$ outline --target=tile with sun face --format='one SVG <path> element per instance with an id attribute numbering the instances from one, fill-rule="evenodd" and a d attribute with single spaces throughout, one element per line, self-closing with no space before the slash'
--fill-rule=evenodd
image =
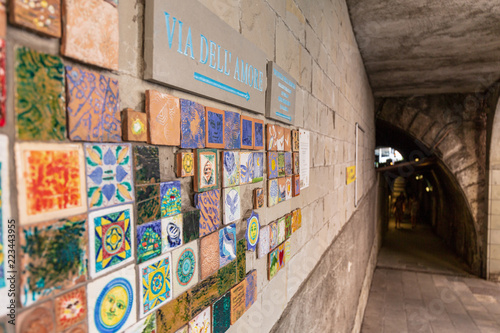
<path id="1" fill-rule="evenodd" d="M 171 253 L 168 253 L 156 259 L 140 265 L 138 269 L 139 273 L 141 296 L 139 317 L 144 317 L 162 305 L 171 300 L 173 296 L 172 287 L 172 258 Z"/>
<path id="2" fill-rule="evenodd" d="M 134 260 L 135 238 L 135 231 L 133 227 L 134 218 L 132 205 L 122 205 L 92 212 L 89 215 L 90 257 L 90 276 L 94 278 L 104 274 L 119 267 L 121 267 Z"/>
<path id="3" fill-rule="evenodd" d="M 250 251 L 255 251 L 257 244 L 259 240 L 260 224 L 259 219 L 259 215 L 253 211 L 252 211 L 251 215 L 247 220 L 247 228 L 246 232 L 247 246 L 247 250 Z"/>
<path id="4" fill-rule="evenodd" d="M 209 148 L 224 148 L 224 132 L 225 126 L 224 111 L 214 108 L 206 107 L 205 110 L 206 112 L 205 116 L 206 122 L 205 120 L 206 129 L 205 127 L 206 137 L 205 147 Z"/>
<path id="5" fill-rule="evenodd" d="M 197 192 L 203 192 L 219 188 L 219 168 L 218 153 L 216 149 L 197 149 L 195 152 L 195 169 L 194 190 Z"/>
<path id="6" fill-rule="evenodd" d="M 81 287 L 55 298 L 55 315 L 57 331 L 60 332 L 74 325 L 83 320 L 87 317 L 87 300 L 85 287 Z"/>
<path id="7" fill-rule="evenodd" d="M 87 310 L 88 316 L 89 332 L 119 332 L 135 323 L 137 318 L 136 307 L 137 302 L 136 283 L 136 265 L 129 265 L 117 271 L 95 280 L 87 285 Z"/>

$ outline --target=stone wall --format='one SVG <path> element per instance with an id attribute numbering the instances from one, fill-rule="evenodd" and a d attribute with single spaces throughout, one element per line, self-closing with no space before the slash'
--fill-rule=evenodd
<path id="1" fill-rule="evenodd" d="M 258 211 L 262 224 L 267 224 L 301 206 L 303 219 L 302 228 L 292 235 L 291 260 L 270 282 L 267 278 L 267 258 L 257 259 L 254 252 L 247 252 L 247 272 L 256 268 L 258 275 L 258 300 L 229 332 L 269 332 L 273 327 L 280 332 L 280 325 L 288 327 L 289 314 L 302 311 L 304 307 L 300 301 L 291 301 L 299 291 L 316 289 L 315 281 L 331 281 L 337 290 L 348 287 L 349 293 L 336 294 L 344 299 L 335 299 L 335 294 L 319 293 L 327 305 L 334 299 L 338 304 L 348 300 L 350 307 L 327 308 L 330 323 L 342 322 L 342 330 L 347 331 L 354 325 L 359 295 L 371 285 L 365 277 L 373 268 L 373 243 L 375 236 L 375 173 L 373 167 L 373 153 L 375 142 L 374 103 L 371 90 L 352 30 L 345 1 L 319 2 L 312 3 L 306 0 L 244 0 L 240 1 L 202 0 L 203 5 L 264 51 L 269 60 L 273 60 L 298 81 L 296 108 L 296 126 L 311 131 L 310 187 L 302 190 L 300 196 L 271 208 L 263 208 Z M 143 80 L 144 0 L 119 2 L 120 36 L 119 70 L 111 72 L 94 68 L 63 58 L 64 63 L 101 72 L 120 81 L 120 109 L 130 108 L 144 112 L 145 89 L 153 89 L 208 106 L 263 118 L 237 108 L 187 93 L 148 82 Z M 14 124 L 13 104 L 14 45 L 23 45 L 51 54 L 59 55 L 59 41 L 40 37 L 32 33 L 9 26 L 7 41 L 8 123 Z M 366 131 L 361 134 L 358 161 L 358 209 L 354 203 L 354 184 L 346 185 L 346 167 L 355 164 L 355 126 L 356 122 Z M 174 158 L 177 148 L 160 147 L 161 181 L 174 179 Z M 183 209 L 193 206 L 193 195 L 191 179 L 182 179 Z M 11 192 L 12 216 L 17 219 L 17 190 L 13 180 Z M 249 198 L 253 189 L 265 183 L 242 186 L 242 198 Z M 242 217 L 248 217 L 251 210 L 251 201 L 242 201 Z M 0 127 L 0 133 L 6 133 L 14 142 L 14 126 Z M 309 312 L 309 320 L 325 318 L 324 312 Z M 242 237 L 246 225 L 240 221 L 237 225 L 238 238 Z M 15 164 L 11 163 L 11 179 L 15 179 Z M 276 325 L 286 308 L 284 319 Z M 330 263 L 324 266 L 322 260 L 326 260 Z"/>

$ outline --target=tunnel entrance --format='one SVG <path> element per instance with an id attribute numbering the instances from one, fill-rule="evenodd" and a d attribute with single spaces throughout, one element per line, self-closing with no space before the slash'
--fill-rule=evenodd
<path id="1" fill-rule="evenodd" d="M 455 265 L 459 271 L 467 271 L 477 276 L 482 276 L 483 260 L 479 249 L 472 215 L 463 191 L 455 177 L 437 155 L 422 143 L 404 131 L 382 120 L 376 120 L 376 147 L 390 147 L 400 152 L 403 160 L 392 165 L 385 165 L 377 168 L 384 186 L 383 208 L 387 210 L 383 236 L 384 242 L 383 246 L 397 247 L 393 241 L 403 240 L 404 245 L 412 244 L 418 248 L 420 244 L 438 256 L 438 260 L 434 260 L 432 264 L 434 268 L 441 264 L 445 270 L 450 268 L 447 262 L 453 261 L 450 255 L 438 245 L 429 245 L 434 242 L 440 242 L 460 258 Z M 400 209 L 396 202 L 399 195 L 404 196 L 404 212 L 400 218 L 402 222 L 396 234 L 396 218 Z M 412 218 L 416 224 L 412 225 Z M 422 257 L 422 253 L 416 255 Z"/>

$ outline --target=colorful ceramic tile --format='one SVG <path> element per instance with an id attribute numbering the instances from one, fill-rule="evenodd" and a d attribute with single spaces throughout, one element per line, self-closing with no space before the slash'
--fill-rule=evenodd
<path id="1" fill-rule="evenodd" d="M 162 251 L 162 226 L 161 221 L 155 221 L 138 226 L 137 227 L 136 235 L 137 245 L 137 263 L 141 263 L 147 261 L 160 255 Z"/>
<path id="2" fill-rule="evenodd" d="M 178 296 L 182 293 L 198 283 L 199 279 L 199 268 L 198 243 L 196 240 L 177 249 L 172 252 L 173 264 L 173 285 L 174 297 Z"/>
<path id="3" fill-rule="evenodd" d="M 284 151 L 285 140 L 284 133 L 284 128 L 276 125 L 276 135 L 277 133 L 276 147 L 278 151 Z"/>
<path id="4" fill-rule="evenodd" d="M 297 174 L 292 176 L 292 193 L 293 197 L 300 195 L 300 175 Z"/>
<path id="5" fill-rule="evenodd" d="M 93 210 L 115 205 L 127 203 L 134 201 L 134 191 L 132 169 L 131 144 L 85 144 L 84 147 L 86 159 L 87 189 L 87 197 L 89 210 Z"/>
<path id="6" fill-rule="evenodd" d="M 218 300 L 212 305 L 212 333 L 224 333 L 230 328 L 231 322 L 231 294 L 227 293 Z"/>
<path id="7" fill-rule="evenodd" d="M 285 241 L 284 246 L 285 252 L 284 259 L 285 263 L 289 262 L 289 261 L 291 257 L 291 239 L 289 239 Z"/>
<path id="8" fill-rule="evenodd" d="M 177 215 L 168 217 L 161 219 L 162 228 L 162 253 L 165 253 L 169 251 L 182 245 L 183 243 L 183 234 L 182 229 L 183 225 L 182 214 Z"/>
<path id="9" fill-rule="evenodd" d="M 257 298 L 257 270 L 252 270 L 251 272 L 247 274 L 246 279 L 245 306 L 247 311 L 253 304 L 254 304 Z"/>
<path id="10" fill-rule="evenodd" d="M 159 220 L 161 216 L 161 212 L 160 195 L 160 184 L 156 184 L 152 185 L 146 185 L 136 186 L 137 215 L 136 224 L 139 225 L 153 221 Z"/>
<path id="11" fill-rule="evenodd" d="M 266 125 L 267 130 L 266 132 L 267 134 L 266 147 L 268 151 L 276 151 L 277 149 L 277 140 L 278 136 L 277 129 L 277 125 L 269 124 Z"/>
<path id="12" fill-rule="evenodd" d="M 157 315 L 157 332 L 162 332 L 171 333 L 175 332 L 184 325 L 188 323 L 191 317 L 190 316 L 188 294 L 184 293 L 158 309 L 156 313 Z"/>
<path id="13" fill-rule="evenodd" d="M 278 257 L 280 269 L 284 268 L 286 262 L 285 261 L 285 252 L 284 243 L 278 246 Z"/>
<path id="14" fill-rule="evenodd" d="M 55 141 L 63 141 L 66 137 L 65 87 L 64 82 L 64 65 L 59 57 L 37 52 L 26 47 L 16 47 L 15 74 L 15 100 L 16 130 L 17 138 L 21 140 Z M 16 3 L 21 1 L 13 1 Z"/>
<path id="15" fill-rule="evenodd" d="M 149 128 L 148 135 L 148 143 L 158 145 L 180 146 L 180 102 L 178 98 L 153 90 L 146 90 L 146 94 L 145 105 Z"/>
<path id="16" fill-rule="evenodd" d="M 186 244 L 190 242 L 199 238 L 199 234 L 200 228 L 199 229 L 200 217 L 200 210 L 196 209 L 196 210 L 187 211 L 183 213 L 183 242 Z"/>
<path id="17" fill-rule="evenodd" d="M 246 273 L 246 239 L 243 238 L 238 241 L 237 242 L 237 280 L 238 282 L 242 281 L 245 277 Z"/>
<path id="18" fill-rule="evenodd" d="M 229 187 L 236 186 L 240 184 L 240 153 L 232 151 L 223 151 L 222 154 L 223 168 L 222 166 L 223 172 L 223 187 Z"/>
<path id="19" fill-rule="evenodd" d="M 298 152 L 300 147 L 299 142 L 300 135 L 299 134 L 299 130 L 292 130 L 291 133 L 291 138 L 292 142 L 291 147 L 293 152 Z"/>
<path id="20" fill-rule="evenodd" d="M 61 332 L 74 325 L 86 319 L 87 315 L 87 301 L 86 290 L 85 286 L 73 290 L 65 294 L 55 298 L 55 319 L 57 331 Z"/>
<path id="21" fill-rule="evenodd" d="M 263 120 L 253 119 L 254 123 L 254 133 L 253 137 L 254 141 L 253 145 L 253 149 L 258 150 L 264 149 L 264 124 Z"/>
<path id="22" fill-rule="evenodd" d="M 224 137 L 224 149 L 241 149 L 240 128 L 240 114 L 235 112 L 228 111 L 224 111 L 225 116 Z"/>
<path id="23" fill-rule="evenodd" d="M 278 155 L 278 177 L 283 177 L 286 175 L 285 166 L 285 155 L 283 152 L 279 152 Z"/>
<path id="24" fill-rule="evenodd" d="M 237 187 L 223 189 L 224 214 L 224 224 L 229 224 L 236 221 L 239 221 L 241 217 L 241 207 L 240 190 L 240 186 L 235 186 Z"/>
<path id="25" fill-rule="evenodd" d="M 121 115 L 119 111 L 119 87 L 118 80 L 114 80 L 106 76 L 90 71 L 69 66 L 66 66 L 66 84 L 68 123 L 68 135 L 71 140 L 76 141 L 111 142 L 121 142 Z"/>
<path id="26" fill-rule="evenodd" d="M 54 319 L 54 306 L 52 300 L 41 304 L 31 309 L 29 309 L 18 314 L 15 321 L 16 323 L 15 331 L 18 333 L 43 332 L 52 333 L 56 332 L 56 329 Z"/>
<path id="27" fill-rule="evenodd" d="M 186 325 L 184 326 L 175 332 L 176 333 L 189 333 L 189 325 Z"/>
<path id="28" fill-rule="evenodd" d="M 135 181 L 136 184 L 145 184 L 158 183 L 160 180 L 159 155 L 158 147 L 144 146 L 134 146 L 133 153 L 134 151 L 134 159 Z"/>
<path id="29" fill-rule="evenodd" d="M 286 177 L 285 180 L 285 200 L 290 200 L 292 197 L 292 177 Z"/>
<path id="30" fill-rule="evenodd" d="M 7 269 L 8 271 L 7 260 L 9 251 L 12 247 L 8 240 L 9 220 L 11 219 L 10 200 L 10 187 L 9 166 L 10 162 L 9 149 L 9 141 L 7 135 L 0 135 L 0 259 L 0 299 L 8 299 L 9 288 L 9 284 L 7 280 Z M 6 315 L 9 310 L 4 305 L 3 309 L 0 307 L 0 316 Z"/>
<path id="31" fill-rule="evenodd" d="M 302 217 L 301 208 L 298 208 L 297 211 L 297 229 L 301 228 L 302 224 Z"/>
<path id="32" fill-rule="evenodd" d="M 70 328 L 63 333 L 84 333 L 88 332 L 88 326 L 86 320 L 85 322 L 81 322 Z"/>
<path id="33" fill-rule="evenodd" d="M 244 278 L 241 282 L 231 289 L 231 325 L 235 324 L 238 319 L 245 313 L 246 309 L 245 305 L 246 289 L 246 281 Z"/>
<path id="34" fill-rule="evenodd" d="M 293 173 L 292 154 L 291 152 L 286 152 L 284 153 L 285 163 L 285 175 L 287 176 L 291 176 Z"/>
<path id="35" fill-rule="evenodd" d="M 205 111 L 203 106 L 195 102 L 183 99 L 180 99 L 181 113 L 181 148 L 185 148 L 192 149 L 205 147 Z"/>
<path id="36" fill-rule="evenodd" d="M 168 182 L 164 182 L 160 184 L 161 206 L 161 216 L 164 217 L 173 216 L 181 213 L 182 208 L 181 205 L 181 186 L 180 181 L 172 181 Z"/>
<path id="37" fill-rule="evenodd" d="M 130 326 L 136 322 L 137 316 L 136 306 L 137 302 L 135 265 L 130 265 L 104 277 L 95 280 L 87 285 L 87 290 L 88 314 L 89 332 L 118 332 Z"/>
<path id="38" fill-rule="evenodd" d="M 231 225 L 219 230 L 219 249 L 220 263 L 220 267 L 223 267 L 228 264 L 232 261 L 236 259 L 236 224 Z"/>
<path id="39" fill-rule="evenodd" d="M 263 227 L 262 227 L 259 233 L 259 241 L 257 251 L 257 256 L 258 258 L 262 258 L 266 256 L 269 252 L 270 248 L 270 226 L 268 225 Z"/>
<path id="40" fill-rule="evenodd" d="M 198 333 L 211 333 L 211 309 L 212 308 L 208 307 L 200 313 L 189 322 L 189 332 Z"/>
<path id="41" fill-rule="evenodd" d="M 257 244 L 259 240 L 259 234 L 260 228 L 259 215 L 253 211 L 252 211 L 251 215 L 247 220 L 247 228 L 246 232 L 247 246 L 247 250 L 250 251 L 255 251 Z"/>
<path id="42" fill-rule="evenodd" d="M 220 225 L 220 190 L 216 190 L 208 191 L 203 193 L 195 194 L 196 207 L 200 210 L 199 231 L 200 229 L 199 236 L 202 237 L 211 233 L 218 229 Z"/>
<path id="43" fill-rule="evenodd" d="M 280 203 L 286 201 L 286 187 L 287 185 L 286 178 L 279 178 L 278 181 L 279 193 L 278 198 L 278 202 Z"/>
<path id="44" fill-rule="evenodd" d="M 240 152 L 240 185 L 251 183 L 253 179 L 254 165 L 253 154 L 255 153 L 247 152 Z"/>
<path id="45" fill-rule="evenodd" d="M 20 294 L 20 299 L 23 306 L 28 306 L 44 298 L 56 295 L 86 280 L 87 270 L 87 226 L 86 215 L 79 215 L 67 218 L 22 227 L 20 234 L 20 247 L 21 251 L 20 262 L 21 271 Z"/>
<path id="46" fill-rule="evenodd" d="M 139 321 L 131 327 L 125 330 L 125 333 L 155 333 L 156 331 L 156 313 L 154 312 L 149 315 L 143 319 Z M 84 333 L 86 332 L 81 332 Z"/>
<path id="47" fill-rule="evenodd" d="M 292 233 L 295 233 L 298 229 L 298 211 L 296 210 L 295 209 L 292 213 Z"/>
<path id="48" fill-rule="evenodd" d="M 25 143 L 19 143 L 15 144 L 16 156 L 19 212 L 21 225 L 79 214 L 85 212 L 87 207 L 85 180 L 84 156 L 82 146 L 78 144 Z M 64 174 L 61 170 L 65 170 Z"/>
<path id="49" fill-rule="evenodd" d="M 293 170 L 293 174 L 298 175 L 300 172 L 300 158 L 299 153 L 295 153 L 295 151 L 292 155 Z"/>
<path id="50" fill-rule="evenodd" d="M 277 204 L 279 199 L 279 190 L 278 179 L 273 179 L 268 181 L 268 207 L 271 207 Z"/>
<path id="51" fill-rule="evenodd" d="M 253 168 L 254 166 L 253 173 L 252 182 L 254 183 L 262 181 L 264 176 L 264 153 L 262 152 L 254 152 L 253 155 Z"/>
<path id="52" fill-rule="evenodd" d="M 118 6 L 118 4 L 119 0 L 103 0 L 111 4 L 116 7 Z"/>
<path id="53" fill-rule="evenodd" d="M 285 238 L 288 239 L 291 237 L 292 233 L 292 214 L 290 213 L 285 216 Z"/>
<path id="54" fill-rule="evenodd" d="M 281 217 L 277 222 L 278 228 L 278 244 L 280 244 L 284 242 L 286 238 L 286 224 L 285 217 Z"/>
<path id="55" fill-rule="evenodd" d="M 224 294 L 232 288 L 236 284 L 237 280 L 237 260 L 234 260 L 222 267 L 221 267 L 217 273 L 217 279 L 218 291 L 220 295 Z"/>
<path id="56" fill-rule="evenodd" d="M 195 167 L 194 190 L 197 192 L 203 192 L 219 188 L 219 170 L 218 151 L 215 149 L 197 149 L 194 154 L 195 156 Z"/>
<path id="57" fill-rule="evenodd" d="M 203 280 L 210 276 L 218 270 L 220 266 L 219 243 L 219 233 L 213 233 L 201 239 L 200 244 L 200 263 L 201 279 Z"/>
<path id="58" fill-rule="evenodd" d="M 278 177 L 278 152 L 268 152 L 267 155 L 267 161 L 268 159 L 267 167 L 267 171 L 268 179 L 274 179 Z"/>
<path id="59" fill-rule="evenodd" d="M 194 156 L 193 152 L 188 152 L 185 151 L 177 153 L 177 159 L 176 161 L 177 165 L 176 172 L 176 176 L 180 178 L 183 177 L 187 177 L 194 176 Z"/>
<path id="60" fill-rule="evenodd" d="M 122 131 L 122 137 L 124 141 L 147 142 L 148 128 L 147 115 L 143 112 L 138 112 L 131 109 L 126 109 L 121 113 Z"/>
<path id="61" fill-rule="evenodd" d="M 277 248 L 268 253 L 268 280 L 270 280 L 277 274 L 280 269 L 279 262 L 279 249 Z"/>
<path id="62" fill-rule="evenodd" d="M 119 38 L 118 15 L 118 9 L 108 2 L 100 0 L 87 0 L 83 2 L 75 0 L 64 0 L 63 13 L 65 20 L 61 45 L 61 54 L 74 59 L 108 69 L 118 70 Z"/>
<path id="63" fill-rule="evenodd" d="M 89 242 L 90 246 L 89 253 L 89 259 L 90 275 L 93 279 L 119 267 L 121 267 L 134 260 L 135 236 L 133 225 L 133 205 L 123 205 L 100 210 L 89 213 Z"/>
<path id="64" fill-rule="evenodd" d="M 206 112 L 205 117 L 205 125 L 206 139 L 205 146 L 208 148 L 224 148 L 224 132 L 225 128 L 224 115 L 224 111 L 218 109 L 207 107 L 205 109 Z"/>
<path id="65" fill-rule="evenodd" d="M 13 0 L 10 5 L 10 23 L 21 26 L 42 34 L 52 37 L 61 38 L 61 0 L 33 0 L 29 1 L 19 0 Z"/>
<path id="66" fill-rule="evenodd" d="M 205 308 L 210 306 L 214 301 L 220 297 L 218 290 L 218 286 L 217 275 L 212 275 L 206 279 L 201 281 L 194 287 L 188 291 L 188 295 L 190 309 L 190 313 L 191 319 L 197 315 L 202 312 Z"/>
<path id="67" fill-rule="evenodd" d="M 6 100 L 7 96 L 6 87 L 6 43 L 4 39 L 0 39 L 0 127 L 5 126 L 6 122 Z M 2 28 L 2 19 L 1 21 L 2 13 L 3 8 L 3 15 L 5 15 L 5 9 L 3 4 L 0 4 L 0 31 Z"/>
<path id="68" fill-rule="evenodd" d="M 146 263 L 140 264 L 138 268 L 140 283 L 140 308 L 139 317 L 141 318 L 150 313 L 162 305 L 171 300 L 173 296 L 172 291 L 172 258 L 171 253 L 167 253 L 167 254 Z"/>
<path id="69" fill-rule="evenodd" d="M 242 115 L 240 119 L 241 119 L 241 149 L 253 149 L 253 136 L 254 128 L 253 124 L 254 124 L 253 118 L 244 116 Z"/>
<path id="70" fill-rule="evenodd" d="M 287 151 L 291 151 L 291 130 L 287 128 L 283 128 L 284 140 L 284 150 Z"/>
<path id="71" fill-rule="evenodd" d="M 255 209 L 259 209 L 263 207 L 265 199 L 264 190 L 263 188 L 255 188 L 253 192 L 253 208 Z"/>
<path id="72" fill-rule="evenodd" d="M 278 223 L 276 221 L 269 224 L 270 229 L 269 230 L 269 249 L 271 250 L 275 248 L 279 245 L 278 229 L 279 229 Z"/>

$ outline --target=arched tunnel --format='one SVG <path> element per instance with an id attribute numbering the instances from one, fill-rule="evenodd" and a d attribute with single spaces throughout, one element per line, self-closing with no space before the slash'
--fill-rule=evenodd
<path id="1" fill-rule="evenodd" d="M 419 224 L 428 226 L 457 255 L 461 258 L 466 265 L 469 272 L 477 276 L 484 276 L 485 265 L 483 249 L 478 242 L 478 236 L 474 226 L 474 222 L 470 207 L 462 188 L 453 174 L 443 162 L 437 153 L 409 133 L 386 121 L 377 118 L 376 125 L 376 147 L 391 147 L 400 152 L 404 159 L 401 163 L 378 168 L 378 172 L 382 175 L 381 180 L 384 184 L 383 207 L 389 210 L 391 206 L 388 201 L 395 199 L 391 196 L 395 180 L 401 177 L 405 180 L 405 191 L 407 197 L 414 196 L 419 203 L 417 218 Z M 384 230 L 387 231 L 389 218 L 385 218 Z M 386 216 L 390 217 L 390 212 L 386 212 Z"/>

